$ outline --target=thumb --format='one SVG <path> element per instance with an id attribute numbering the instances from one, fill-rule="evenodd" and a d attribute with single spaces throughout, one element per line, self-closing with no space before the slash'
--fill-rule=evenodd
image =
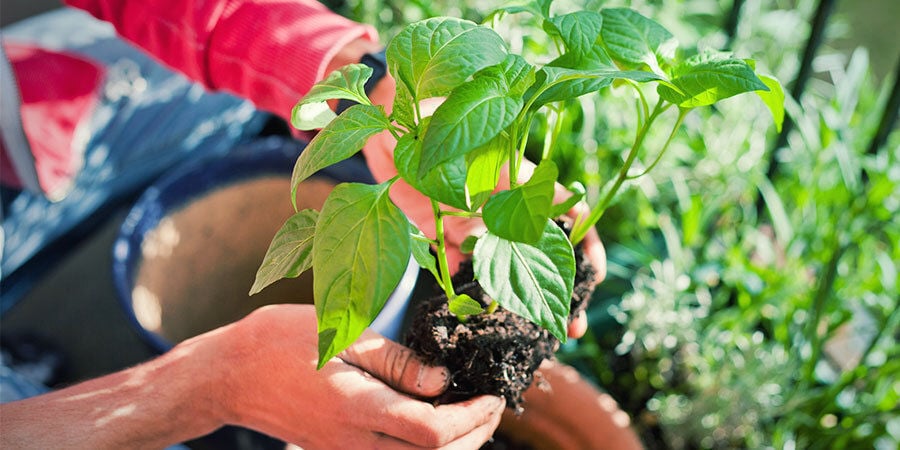
<path id="1" fill-rule="evenodd" d="M 422 397 L 434 397 L 442 393 L 446 388 L 449 382 L 449 372 L 446 368 L 429 366 L 419 359 L 411 349 L 388 339 L 370 330 L 366 330 L 358 340 L 339 355 L 340 359 L 370 374 L 396 390 L 412 395 Z"/>

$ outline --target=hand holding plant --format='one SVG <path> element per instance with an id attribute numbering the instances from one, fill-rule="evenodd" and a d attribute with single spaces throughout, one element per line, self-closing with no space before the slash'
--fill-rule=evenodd
<path id="1" fill-rule="evenodd" d="M 609 9 L 550 15 L 550 1 L 535 1 L 497 11 L 496 20 L 507 14 L 530 13 L 559 51 L 543 66 L 509 51 L 502 37 L 487 27 L 445 16 L 410 24 L 387 47 L 388 70 L 397 82 L 392 112 L 373 104 L 362 89 L 372 70 L 360 64 L 343 67 L 318 84 L 295 107 L 292 124 L 301 129 L 322 128 L 297 160 L 292 181 L 294 199 L 299 183 L 322 168 L 352 156 L 374 136 L 388 132 L 396 141 L 392 154 L 397 175 L 376 185 L 343 184 L 336 187 L 321 211 L 300 210 L 276 236 L 254 283 L 253 292 L 284 276 L 295 276 L 312 266 L 319 335 L 319 367 L 352 343 L 376 316 L 401 277 L 410 256 L 434 275 L 450 313 L 463 323 L 493 313 L 499 307 L 542 327 L 558 340 L 565 341 L 576 274 L 575 246 L 591 231 L 626 180 L 635 176 L 629 171 L 641 152 L 647 131 L 673 107 L 677 110 L 672 135 L 690 110 L 744 92 L 757 91 L 780 118 L 780 88 L 775 80 L 755 75 L 752 62 L 708 51 L 686 58 L 676 57 L 676 45 L 671 34 L 658 24 L 630 9 Z M 560 202 L 556 195 L 558 169 L 552 160 L 553 145 L 546 145 L 529 179 L 519 182 L 526 163 L 524 152 L 536 120 L 557 104 L 611 87 L 614 83 L 629 86 L 635 94 L 639 121 L 633 146 L 591 213 L 577 217 L 568 236 L 554 221 L 583 199 L 584 191 L 573 185 L 572 194 Z M 448 219 L 482 220 L 487 230 L 460 243 L 463 250 L 472 253 L 473 273 L 484 299 L 456 291 L 448 249 Z M 388 194 L 401 181 L 427 197 L 434 228 L 420 220 L 413 224 Z M 358 102 L 336 117 L 323 103 L 338 98 Z M 424 113 L 423 103 L 434 97 L 446 97 L 430 116 Z M 547 137 L 548 143 L 565 131 L 556 126 Z M 668 142 L 656 154 L 657 161 L 665 151 Z M 505 169 L 509 180 L 500 180 Z"/>

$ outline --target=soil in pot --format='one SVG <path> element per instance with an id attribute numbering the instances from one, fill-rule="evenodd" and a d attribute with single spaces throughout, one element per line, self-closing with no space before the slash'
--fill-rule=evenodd
<path id="1" fill-rule="evenodd" d="M 435 402 L 450 403 L 485 394 L 505 397 L 508 407 L 518 412 L 522 411 L 523 403 L 522 393 L 532 384 L 535 372 L 543 360 L 552 358 L 560 342 L 543 328 L 500 307 L 494 313 L 471 316 L 463 324 L 448 309 L 447 298 L 435 289 L 435 295 L 419 304 L 414 313 L 405 343 L 420 355 L 428 364 L 446 366 L 451 372 L 450 388 Z M 581 245 L 575 249 L 576 275 L 569 321 L 585 309 L 591 294 L 595 271 L 581 250 Z M 457 293 L 465 293 L 486 305 L 491 302 L 474 280 L 472 262 L 464 262 L 454 278 Z"/>

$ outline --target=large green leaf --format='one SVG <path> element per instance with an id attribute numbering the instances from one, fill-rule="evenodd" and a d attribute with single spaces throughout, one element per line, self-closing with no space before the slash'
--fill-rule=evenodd
<path id="1" fill-rule="evenodd" d="M 287 220 L 275 235 L 259 268 L 249 294 L 254 295 L 269 285 L 283 278 L 295 278 L 311 267 L 313 242 L 318 212 L 310 208 L 296 213 Z"/>
<path id="2" fill-rule="evenodd" d="M 376 185 L 348 183 L 338 185 L 329 196 L 322 209 L 315 231 L 313 251 L 314 291 L 319 333 L 319 367 L 354 342 L 378 314 L 404 274 L 411 254 L 408 218 L 389 200 L 388 192 L 391 182 Z"/>
<path id="3" fill-rule="evenodd" d="M 345 99 L 364 104 L 371 104 L 365 93 L 364 87 L 365 83 L 370 77 L 373 69 L 363 64 L 351 64 L 335 71 L 323 80 L 315 84 L 310 90 L 297 104 L 292 110 L 291 122 L 294 127 L 301 130 L 312 130 L 324 127 L 336 117 L 334 113 L 328 106 L 326 101 L 334 99 Z"/>
<path id="4" fill-rule="evenodd" d="M 768 91 L 757 90 L 756 92 L 770 110 L 776 127 L 776 131 L 781 132 L 785 114 L 784 102 L 785 98 L 785 94 L 782 85 L 776 78 L 764 75 L 759 77 L 762 82 L 769 88 Z"/>
<path id="5" fill-rule="evenodd" d="M 463 156 L 467 153 L 487 143 L 513 122 L 523 106 L 522 97 L 510 96 L 505 79 L 489 76 L 480 76 L 454 90 L 446 100 L 436 109 L 426 133 L 422 146 L 422 154 L 417 176 L 423 177 L 440 164 Z"/>
<path id="6" fill-rule="evenodd" d="M 505 308 L 545 328 L 562 341 L 566 340 L 567 321 L 573 288 L 575 272 L 574 253 L 570 242 L 562 230 L 553 222 L 548 219 L 541 239 L 534 245 L 507 240 L 488 232 L 477 241 L 473 257 L 475 276 L 487 294 Z"/>
<path id="7" fill-rule="evenodd" d="M 553 30 L 559 35 L 566 47 L 566 53 L 582 56 L 589 55 L 592 53 L 600 35 L 603 21 L 601 14 L 593 11 L 577 11 L 572 13 L 554 17 L 548 21 L 553 26 Z"/>
<path id="8" fill-rule="evenodd" d="M 483 207 L 483 219 L 490 233 L 508 240 L 534 244 L 543 234 L 546 223 L 552 212 L 553 198 L 558 171 L 556 164 L 549 160 L 545 160 L 538 165 L 528 182 L 511 190 L 503 191 L 493 195 Z"/>
<path id="9" fill-rule="evenodd" d="M 710 105 L 718 101 L 741 93 L 755 91 L 768 91 L 769 89 L 756 75 L 753 69 L 746 61 L 729 57 L 726 53 L 707 52 L 688 59 L 674 69 L 671 83 L 682 92 L 678 92 L 668 86 L 662 84 L 658 88 L 658 93 L 664 99 L 681 107 L 688 108 Z"/>
<path id="10" fill-rule="evenodd" d="M 296 191 L 301 182 L 319 170 L 346 159 L 358 152 L 372 135 L 388 129 L 390 125 L 382 107 L 370 105 L 361 104 L 350 107 L 318 133 L 309 143 L 296 161 L 291 180 L 292 192 L 291 199 L 296 210 Z"/>
<path id="11" fill-rule="evenodd" d="M 440 165 L 423 177 L 418 176 L 419 163 L 422 152 L 422 139 L 414 133 L 408 133 L 401 137 L 394 150 L 394 162 L 400 176 L 415 189 L 429 197 L 447 205 L 462 209 L 469 209 L 465 190 L 466 170 L 466 157 L 463 155 Z M 422 127 L 426 128 L 431 118 L 424 118 Z"/>
<path id="12" fill-rule="evenodd" d="M 608 8 L 601 10 L 603 21 L 601 37 L 607 49 L 614 59 L 629 66 L 646 64 L 654 71 L 660 73 L 658 56 L 670 57 L 675 48 L 675 41 L 673 35 L 658 23 L 628 8 Z"/>
<path id="13" fill-rule="evenodd" d="M 502 38 L 494 31 L 469 21 L 447 17 L 438 17 L 424 20 L 408 25 L 389 43 L 386 53 L 392 75 L 400 82 L 405 84 L 415 100 L 446 95 L 480 69 L 496 64 L 503 60 L 507 52 Z"/>

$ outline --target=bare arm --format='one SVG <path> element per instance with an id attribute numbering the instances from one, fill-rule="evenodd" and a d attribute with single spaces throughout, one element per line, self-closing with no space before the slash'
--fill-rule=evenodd
<path id="1" fill-rule="evenodd" d="M 501 398 L 484 396 L 459 404 L 436 406 L 416 398 L 437 395 L 445 389 L 447 381 L 446 369 L 423 366 L 410 350 L 369 331 L 349 349 L 317 371 L 315 312 L 311 305 L 281 305 L 262 308 L 241 321 L 189 340 L 149 363 L 42 396 L 0 406 L 0 448 L 159 448 L 208 433 L 227 423 L 251 428 L 306 448 L 476 448 L 489 438 L 498 424 L 504 407 Z"/>
<path id="2" fill-rule="evenodd" d="M 192 341 L 157 359 L 145 364 L 38 397 L 2 405 L 2 417 L 0 439 L 4 448 L 158 448 L 211 432 L 222 424 L 223 418 L 213 405 L 212 386 L 223 379 L 223 373 L 215 368 L 224 366 L 208 360 L 209 354 L 195 352 L 200 342 Z"/>

